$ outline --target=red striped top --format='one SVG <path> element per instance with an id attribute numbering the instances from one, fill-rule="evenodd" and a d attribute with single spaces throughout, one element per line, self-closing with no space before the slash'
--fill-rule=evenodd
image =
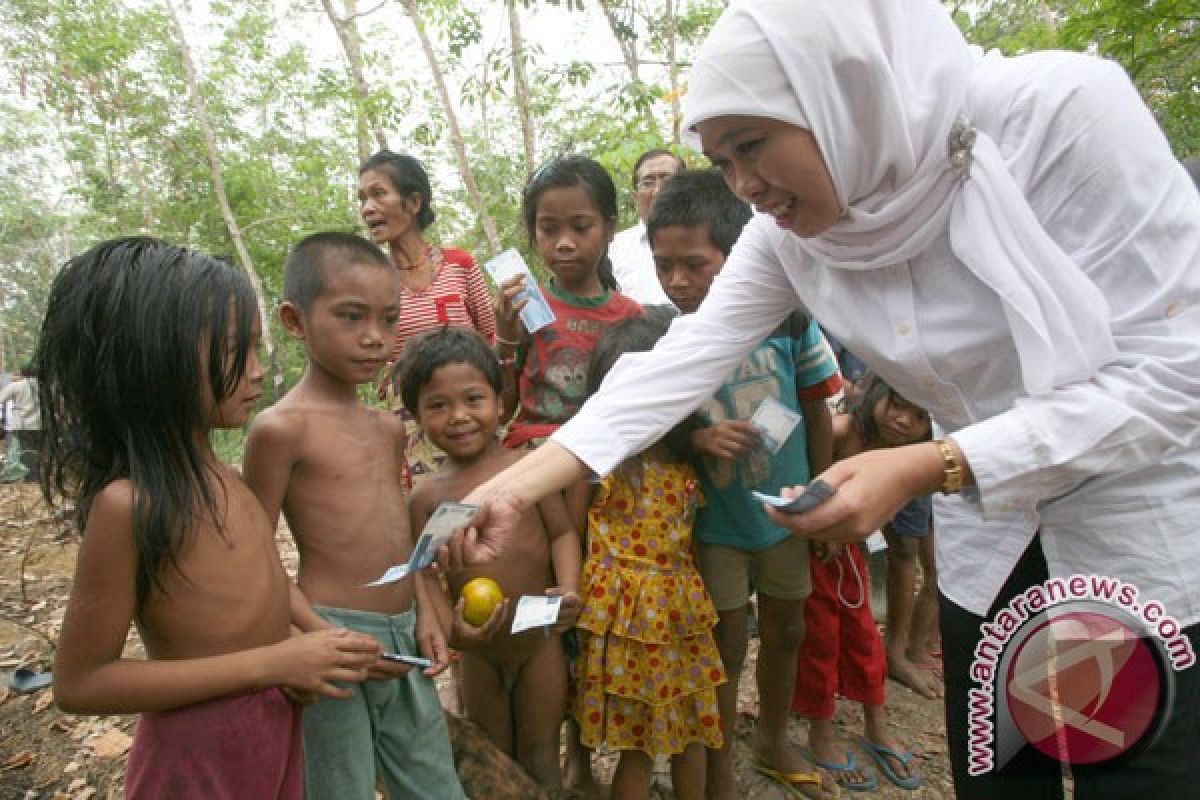
<path id="1" fill-rule="evenodd" d="M 483 274 L 470 254 L 459 248 L 441 248 L 442 265 L 429 286 L 421 290 L 402 289 L 400 318 L 397 324 L 392 359 L 398 358 L 407 340 L 415 335 L 446 325 L 475 328 L 491 345 L 494 341 L 496 326 L 492 298 Z"/>

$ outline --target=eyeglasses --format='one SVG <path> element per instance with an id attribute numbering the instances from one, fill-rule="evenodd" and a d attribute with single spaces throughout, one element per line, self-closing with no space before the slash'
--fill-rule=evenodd
<path id="1" fill-rule="evenodd" d="M 635 185 L 640 190 L 652 190 L 659 187 L 676 173 L 661 173 L 653 173 L 644 175 L 638 178 Z"/>

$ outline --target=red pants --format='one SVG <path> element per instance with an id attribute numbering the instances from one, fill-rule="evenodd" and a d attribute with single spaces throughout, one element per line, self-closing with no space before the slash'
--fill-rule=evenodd
<path id="1" fill-rule="evenodd" d="M 837 558 L 825 564 L 814 555 L 810 560 L 813 591 L 805 603 L 805 638 L 798 652 L 796 680 L 791 709 L 810 719 L 831 719 L 835 713 L 835 694 L 869 706 L 882 706 L 885 698 L 886 662 L 882 639 L 871 614 L 867 566 L 858 545 L 845 546 Z"/>
<path id="2" fill-rule="evenodd" d="M 168 711 L 141 714 L 129 756 L 126 777 L 126 800 L 161 800 L 165 798 L 203 798 L 207 800 L 304 800 L 305 792 L 301 709 L 275 687 L 208 701 Z"/>

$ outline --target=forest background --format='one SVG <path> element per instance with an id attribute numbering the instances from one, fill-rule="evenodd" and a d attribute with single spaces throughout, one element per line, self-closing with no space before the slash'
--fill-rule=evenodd
<path id="1" fill-rule="evenodd" d="M 608 167 L 622 192 L 622 228 L 635 222 L 630 181 L 632 162 L 647 147 L 667 145 L 702 163 L 680 143 L 679 114 L 690 60 L 726 3 L 719 0 L 71 0 L 3 0 L 0 4 L 0 372 L 15 369 L 33 350 L 50 282 L 63 261 L 102 239 L 143 232 L 234 260 L 252 276 L 267 320 L 271 377 L 264 402 L 271 402 L 300 376 L 304 353 L 286 340 L 275 319 L 283 261 L 290 244 L 318 229 L 362 230 L 356 200 L 357 164 L 380 146 L 413 154 L 425 162 L 434 182 L 435 240 L 466 248 L 481 262 L 507 246 L 529 251 L 519 218 L 519 191 L 530 171 L 549 156 L 585 152 Z M 1087 51 L 1117 60 L 1132 76 L 1180 158 L 1200 155 L 1200 7 L 1192 0 L 966 0 L 947 4 L 970 41 L 1011 54 L 1054 47 Z M 235 452 L 241 439 L 234 435 L 222 449 Z"/>

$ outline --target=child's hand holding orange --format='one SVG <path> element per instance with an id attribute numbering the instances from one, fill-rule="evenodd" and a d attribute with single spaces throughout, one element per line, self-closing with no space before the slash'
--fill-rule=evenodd
<path id="1" fill-rule="evenodd" d="M 500 629 L 507 618 L 510 601 L 504 597 L 495 581 L 485 578 L 477 578 L 465 584 L 454 609 L 452 639 L 459 647 L 468 647 L 473 644 L 490 641 Z"/>

